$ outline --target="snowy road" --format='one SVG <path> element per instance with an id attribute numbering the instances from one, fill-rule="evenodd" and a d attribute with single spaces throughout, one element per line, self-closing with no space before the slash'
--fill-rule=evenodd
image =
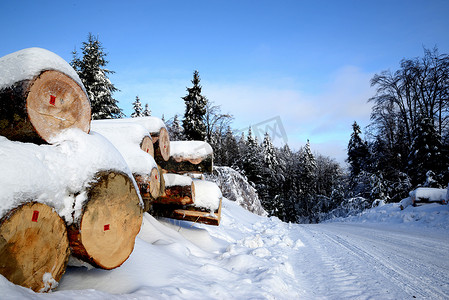
<path id="1" fill-rule="evenodd" d="M 377 224 L 373 227 L 356 224 L 331 223 L 315 225 L 296 225 L 290 232 L 292 240 L 301 240 L 304 246 L 298 253 L 290 257 L 290 262 L 295 270 L 297 279 L 305 293 L 305 298 L 344 299 L 410 299 L 414 298 L 423 299 L 449 299 L 449 235 L 441 232 L 401 230 L 393 228 L 391 224 L 387 227 Z"/>
<path id="2" fill-rule="evenodd" d="M 77 299 L 105 299 L 112 300 L 135 299 L 181 299 L 274 299 L 286 300 L 299 299 L 313 300 L 320 299 L 449 299 L 449 206 L 410 207 L 402 211 L 395 204 L 387 205 L 339 222 L 309 225 L 283 223 L 279 219 L 262 217 L 252 214 L 227 199 L 223 199 L 222 221 L 219 227 L 168 220 L 157 220 L 146 214 L 132 254 L 122 266 L 113 270 L 92 269 L 72 267 L 67 270 L 56 290 L 48 294 L 38 294 L 8 282 L 4 277 L 0 275 L 0 290 L 7 299 L 50 299 L 54 300 Z"/>

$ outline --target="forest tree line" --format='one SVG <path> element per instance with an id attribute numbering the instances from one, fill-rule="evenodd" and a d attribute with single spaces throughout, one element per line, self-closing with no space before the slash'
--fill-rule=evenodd
<path id="1" fill-rule="evenodd" d="M 202 94 L 199 72 L 194 70 L 192 86 L 187 88 L 187 95 L 181 98 L 185 101 L 184 115 L 176 115 L 165 122 L 172 140 L 205 140 L 214 148 L 214 164 L 231 167 L 243 174 L 256 189 L 263 205 L 269 214 L 288 222 L 319 222 L 329 211 L 353 204 L 356 198 L 360 207 L 370 207 L 376 198 L 388 202 L 396 202 L 406 197 L 411 190 L 419 186 L 446 187 L 449 180 L 449 103 L 448 99 L 449 83 L 449 55 L 439 54 L 437 49 L 424 49 L 424 56 L 411 59 L 403 59 L 398 70 L 381 72 L 372 78 L 371 83 L 377 93 L 370 99 L 360 100 L 373 102 L 370 125 L 366 128 L 364 136 L 356 121 L 352 126 L 353 131 L 348 140 L 348 169 L 342 167 L 333 159 L 311 151 L 309 142 L 295 152 L 286 145 L 280 148 L 274 146 L 267 132 L 261 142 L 252 133 L 251 126 L 246 133 L 236 134 L 232 127 L 232 115 L 221 112 L 220 108 Z M 112 95 L 116 89 L 106 75 L 112 72 L 106 68 L 105 53 L 97 37 L 90 35 L 82 47 L 82 59 L 74 50 L 72 65 L 79 75 L 85 86 L 92 103 L 92 118 L 115 118 L 125 116 Z M 143 110 L 140 99 L 136 96 L 131 117 L 152 115 L 148 103 Z"/>

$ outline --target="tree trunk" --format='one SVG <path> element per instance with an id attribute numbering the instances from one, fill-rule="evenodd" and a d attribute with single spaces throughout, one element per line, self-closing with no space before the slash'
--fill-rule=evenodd
<path id="1" fill-rule="evenodd" d="M 189 177 L 181 175 L 173 174 L 164 174 L 165 189 L 162 193 L 154 202 L 164 204 L 177 204 L 181 205 L 192 204 L 194 203 L 194 188 L 193 181 Z"/>
<path id="2" fill-rule="evenodd" d="M 152 210 L 152 214 L 156 216 L 170 218 L 180 220 L 188 221 L 196 223 L 201 223 L 205 224 L 219 226 L 221 219 L 221 213 L 222 199 L 220 199 L 219 207 L 216 211 L 212 212 L 200 209 L 200 208 L 189 205 L 184 206 L 180 205 L 169 204 L 153 203 L 151 210 Z"/>
<path id="3" fill-rule="evenodd" d="M 50 141 L 53 136 L 68 128 L 78 128 L 87 133 L 88 133 L 90 128 L 91 112 L 90 104 L 86 94 L 80 86 L 72 79 L 66 75 L 58 71 L 51 70 L 42 72 L 39 76 L 31 80 L 25 80 L 18 82 L 7 88 L 0 90 L 0 134 L 11 140 L 26 142 L 44 143 Z"/>
<path id="4" fill-rule="evenodd" d="M 170 140 L 168 132 L 163 126 L 162 128 L 160 128 L 159 132 L 150 132 L 150 134 L 152 138 L 154 149 L 154 156 L 156 163 L 160 164 L 160 163 L 168 160 L 170 156 Z"/>
<path id="5" fill-rule="evenodd" d="M 99 172 L 96 176 L 96 182 L 92 184 L 90 188 L 87 192 L 88 199 L 82 209 L 82 216 L 68 227 L 68 233 L 72 255 L 97 267 L 105 269 L 113 269 L 125 262 L 133 250 L 136 236 L 140 230 L 143 212 L 137 192 L 132 181 L 126 174 L 118 172 L 111 171 L 109 172 Z"/>
<path id="6" fill-rule="evenodd" d="M 179 157 L 175 158 L 171 156 L 167 161 L 160 162 L 160 166 L 169 173 L 183 174 L 188 173 L 213 173 L 213 154 L 209 154 L 204 157 L 195 159 L 191 159 Z"/>
<path id="7" fill-rule="evenodd" d="M 148 175 L 144 175 L 134 174 L 134 177 L 140 190 L 140 194 L 144 203 L 144 212 L 148 211 L 150 203 L 159 197 L 161 193 L 161 176 L 157 168 L 155 166 Z"/>
<path id="8" fill-rule="evenodd" d="M 141 149 L 146 152 L 149 153 L 154 159 L 154 148 L 151 136 L 145 136 L 142 141 L 140 145 Z"/>
<path id="9" fill-rule="evenodd" d="M 66 226 L 64 221 L 60 217 L 52 208 L 42 203 L 30 202 L 11 210 L 9 213 L 0 220 L 0 273 L 13 283 L 31 289 L 36 292 L 45 292 L 56 287 L 57 283 L 61 278 L 65 271 L 70 252 Z"/>

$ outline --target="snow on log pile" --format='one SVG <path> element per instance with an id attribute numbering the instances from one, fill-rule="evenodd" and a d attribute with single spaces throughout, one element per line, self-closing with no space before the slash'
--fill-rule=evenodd
<path id="1" fill-rule="evenodd" d="M 137 163 L 141 160 L 136 157 L 146 155 L 136 146 L 145 134 L 150 134 L 154 147 L 154 158 L 159 171 L 160 184 L 157 198 L 153 195 L 150 197 L 145 194 L 144 189 L 140 186 L 141 196 L 145 203 L 145 212 L 148 208 L 151 213 L 157 216 L 191 221 L 215 225 L 219 225 L 220 215 L 221 192 L 217 194 L 214 190 L 221 191 L 215 183 L 204 184 L 200 181 L 193 180 L 189 177 L 212 172 L 213 164 L 213 149 L 208 143 L 201 141 L 176 141 L 170 142 L 169 136 L 165 126 L 161 119 L 154 117 L 139 117 L 133 118 L 92 121 L 92 131 L 96 131 L 108 138 L 124 156 L 136 178 L 137 182 L 141 182 L 138 174 L 134 171 L 138 168 L 142 168 L 141 172 L 149 172 L 150 168 L 143 163 Z M 206 205 L 207 201 L 200 200 L 207 197 L 213 205 Z M 197 197 L 198 193 L 207 195 L 202 198 Z M 202 190 L 211 192 L 210 196 Z M 131 159 L 138 164 L 131 163 Z M 211 188 L 212 184 L 216 188 Z"/>
<path id="2" fill-rule="evenodd" d="M 111 120 L 97 120 L 91 122 L 91 130 L 99 133 L 108 139 L 119 151 L 130 168 L 139 187 L 140 193 L 145 205 L 145 210 L 148 210 L 150 203 L 160 196 L 161 190 L 161 175 L 159 172 L 158 167 L 152 155 L 154 153 L 153 148 L 152 138 L 146 128 L 136 123 Z"/>
<path id="3" fill-rule="evenodd" d="M 168 131 L 164 122 L 160 119 L 156 117 L 149 116 L 147 117 L 127 118 L 108 120 L 109 122 L 124 123 L 133 123 L 138 124 L 146 128 L 152 139 L 154 150 L 154 155 L 155 161 L 159 164 L 164 161 L 168 161 L 170 154 L 170 140 L 169 136 Z"/>
<path id="4" fill-rule="evenodd" d="M 4 136 L 11 140 L 40 143 L 48 142 L 54 135 L 67 128 L 78 128 L 87 133 L 89 129 L 91 114 L 90 104 L 85 90 L 78 76 L 71 66 L 60 57 L 50 51 L 38 48 L 29 48 L 5 56 L 0 58 L 0 135 Z"/>
<path id="5" fill-rule="evenodd" d="M 66 62 L 51 52 L 41 49 L 31 48 L 0 58 L 0 105 L 1 113 L 0 128 L 0 184 L 2 191 L 0 196 L 0 273 L 13 283 L 41 292 L 56 287 L 65 270 L 70 254 L 95 266 L 111 269 L 121 265 L 131 253 L 142 222 L 143 204 L 136 183 L 124 158 L 108 140 L 96 133 L 88 134 L 90 125 L 90 105 L 84 89 L 75 72 Z M 20 141 L 33 141 L 38 144 L 24 143 Z M 52 127 L 42 129 L 41 125 Z"/>

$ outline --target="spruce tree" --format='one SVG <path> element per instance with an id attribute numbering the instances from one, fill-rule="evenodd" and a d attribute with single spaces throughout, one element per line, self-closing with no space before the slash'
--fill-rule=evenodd
<path id="1" fill-rule="evenodd" d="M 73 58 L 71 65 L 78 74 L 86 90 L 91 103 L 92 115 L 92 119 L 102 119 L 119 118 L 123 116 L 122 110 L 118 106 L 118 101 L 113 98 L 112 94 L 118 90 L 111 82 L 108 77 L 108 74 L 112 74 L 114 72 L 105 68 L 108 62 L 105 58 L 107 54 L 105 53 L 101 43 L 98 38 L 89 33 L 87 42 L 83 42 L 83 46 L 81 48 L 83 57 L 78 59 L 76 49 L 73 53 Z"/>
<path id="2" fill-rule="evenodd" d="M 351 178 L 352 180 L 356 178 L 360 172 L 366 170 L 369 162 L 369 150 L 366 142 L 363 141 L 361 137 L 361 130 L 359 125 L 355 121 L 352 126 L 353 128 L 353 132 L 349 141 L 348 146 L 348 156 L 347 161 L 350 166 Z"/>
<path id="3" fill-rule="evenodd" d="M 151 116 L 151 109 L 150 111 L 149 106 L 147 102 L 145 105 L 145 108 L 142 114 L 144 115 L 142 116 Z"/>
<path id="4" fill-rule="evenodd" d="M 183 129 L 181 125 L 180 124 L 179 119 L 177 114 L 175 114 L 173 121 L 170 127 L 169 126 L 170 132 L 170 136 L 173 141 L 177 141 L 184 140 L 183 131 Z"/>
<path id="5" fill-rule="evenodd" d="M 182 98 L 185 102 L 186 106 L 183 123 L 184 133 L 187 140 L 205 140 L 206 134 L 206 126 L 204 122 L 204 117 L 206 113 L 206 108 L 207 100 L 201 93 L 202 88 L 200 84 L 200 78 L 197 70 L 195 70 L 193 75 L 193 79 L 191 82 L 193 83 L 193 87 L 187 89 L 188 95 Z"/>
<path id="6" fill-rule="evenodd" d="M 300 169 L 300 188 L 301 192 L 300 197 L 300 212 L 303 216 L 308 217 L 311 222 L 313 221 L 312 209 L 315 204 L 314 201 L 314 197 L 316 188 L 315 185 L 316 171 L 317 167 L 315 158 L 311 152 L 309 139 L 306 144 L 303 148 L 301 152 L 299 157 Z"/>
<path id="7" fill-rule="evenodd" d="M 431 119 L 422 116 L 414 132 L 415 137 L 412 143 L 409 159 L 409 172 L 412 178 L 412 182 L 415 186 L 424 183 L 426 180 L 426 174 L 429 170 L 436 174 L 442 173 L 445 167 L 444 164 L 444 159 L 442 156 L 442 147 L 441 138 L 436 129 Z"/>
<path id="8" fill-rule="evenodd" d="M 132 118 L 141 117 L 143 116 L 142 108 L 140 100 L 138 96 L 136 96 L 135 102 L 131 103 L 133 104 L 133 113 L 131 115 Z"/>

